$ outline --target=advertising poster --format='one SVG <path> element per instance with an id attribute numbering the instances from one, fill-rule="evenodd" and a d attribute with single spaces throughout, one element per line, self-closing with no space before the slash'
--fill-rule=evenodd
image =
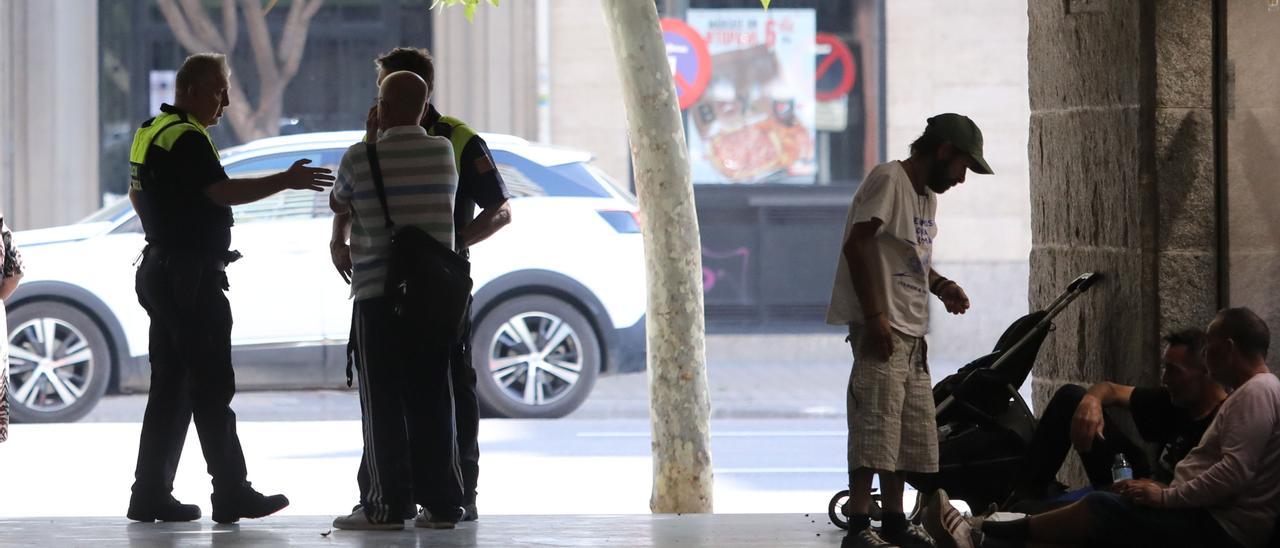
<path id="1" fill-rule="evenodd" d="M 686 22 L 703 37 L 711 57 L 711 79 L 705 91 L 687 111 L 689 119 L 688 139 L 693 179 L 697 183 L 813 183 L 815 179 L 815 87 L 814 68 L 816 29 L 814 9 L 689 9 Z"/>

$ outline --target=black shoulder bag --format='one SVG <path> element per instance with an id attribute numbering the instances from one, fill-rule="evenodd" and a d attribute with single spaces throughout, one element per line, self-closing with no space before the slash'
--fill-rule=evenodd
<path id="1" fill-rule="evenodd" d="M 384 215 L 386 228 L 392 233 L 385 288 L 385 296 L 390 300 L 396 315 L 423 329 L 424 335 L 434 342 L 451 345 L 460 340 L 473 282 L 469 274 L 469 261 L 419 228 L 412 226 L 396 227 L 390 216 L 375 144 L 365 143 L 372 177 Z"/>

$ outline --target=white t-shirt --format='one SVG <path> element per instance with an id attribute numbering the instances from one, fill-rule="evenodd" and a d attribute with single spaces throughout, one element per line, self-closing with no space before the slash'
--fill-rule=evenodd
<path id="1" fill-rule="evenodd" d="M 900 161 L 892 161 L 875 167 L 867 176 L 855 194 L 848 213 L 843 241 L 847 239 L 854 224 L 879 219 L 882 223 L 875 236 L 876 250 L 880 259 L 880 272 L 871 273 L 881 277 L 881 285 L 886 291 L 886 311 L 891 327 L 907 335 L 922 337 L 928 332 L 928 276 L 931 266 L 932 242 L 936 234 L 936 194 L 926 188 L 924 195 L 917 194 Z M 833 325 L 864 324 L 866 318 L 857 297 L 843 252 L 838 254 L 837 272 L 827 315 L 827 323 Z"/>

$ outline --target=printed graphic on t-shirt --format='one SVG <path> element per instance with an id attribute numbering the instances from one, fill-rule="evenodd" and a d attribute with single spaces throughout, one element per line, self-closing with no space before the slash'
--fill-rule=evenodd
<path id="1" fill-rule="evenodd" d="M 923 219 L 918 216 L 914 218 L 914 224 L 916 228 L 916 236 L 917 238 L 916 245 L 928 248 L 931 248 L 932 242 L 930 231 L 935 226 L 934 219 Z"/>
<path id="2" fill-rule="evenodd" d="M 906 270 L 894 273 L 895 283 L 902 288 L 921 294 L 926 293 L 927 277 L 931 262 L 932 239 L 930 232 L 935 225 L 934 220 L 914 216 L 913 221 L 916 234 L 915 240 L 903 239 L 904 243 L 913 246 L 916 250 L 916 255 L 907 259 Z"/>

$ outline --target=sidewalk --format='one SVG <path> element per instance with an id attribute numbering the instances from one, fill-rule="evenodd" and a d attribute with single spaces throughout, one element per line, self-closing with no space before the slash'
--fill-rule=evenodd
<path id="1" fill-rule="evenodd" d="M 651 425 L 647 419 L 486 420 L 480 427 L 481 469 L 479 486 L 481 515 L 648 514 L 652 483 Z M 7 470 L 0 499 L 0 519 L 29 517 L 124 516 L 136 459 L 140 423 L 14 424 L 9 441 L 0 446 L 0 460 Z M 844 420 L 822 419 L 808 420 L 715 419 L 711 422 L 715 508 L 722 513 L 741 514 L 824 512 L 828 501 L 846 482 Z M 292 504 L 281 513 L 288 516 L 339 515 L 359 500 L 355 479 L 362 448 L 359 420 L 241 421 L 237 428 L 254 486 L 264 493 L 286 493 Z M 194 428 L 190 428 L 174 484 L 174 497 L 210 512 L 210 482 Z"/>
<path id="2" fill-rule="evenodd" d="M 705 547 L 838 547 L 845 534 L 819 516 L 796 514 L 742 515 L 643 515 L 544 516 L 482 516 L 479 522 L 461 524 L 454 530 L 415 529 L 412 524 L 404 531 L 359 532 L 331 530 L 331 516 L 270 517 L 227 526 L 217 525 L 206 518 L 198 522 L 155 524 L 129 523 L 121 518 L 67 518 L 0 520 L 0 546 L 6 547 L 186 547 L 190 546 L 245 547 L 395 547 L 414 548 L 426 546 L 459 547 L 483 546 L 506 547 L 538 546 Z"/>
<path id="3" fill-rule="evenodd" d="M 845 415 L 845 391 L 852 363 L 851 350 L 839 334 L 708 335 L 707 342 L 708 382 L 713 418 L 752 418 L 843 419 Z M 601 377 L 587 402 L 569 417 L 580 418 L 642 418 L 648 416 L 648 380 L 644 373 Z M 934 383 L 955 371 L 964 364 L 932 361 L 930 367 Z M 1030 398 L 1029 390 L 1024 390 L 1024 396 Z"/>

